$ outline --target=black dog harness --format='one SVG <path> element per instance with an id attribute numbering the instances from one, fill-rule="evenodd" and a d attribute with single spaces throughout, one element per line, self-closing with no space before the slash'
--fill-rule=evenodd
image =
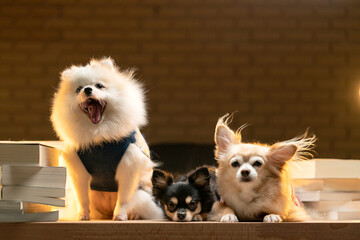
<path id="1" fill-rule="evenodd" d="M 77 153 L 79 157 L 86 169 L 92 177 L 90 186 L 92 190 L 108 192 L 118 192 L 118 185 L 115 179 L 116 170 L 118 165 L 130 144 L 136 142 L 135 135 L 136 132 L 134 131 L 127 137 L 115 142 L 105 142 L 101 144 L 92 146 L 90 148 L 82 149 L 78 150 Z"/>

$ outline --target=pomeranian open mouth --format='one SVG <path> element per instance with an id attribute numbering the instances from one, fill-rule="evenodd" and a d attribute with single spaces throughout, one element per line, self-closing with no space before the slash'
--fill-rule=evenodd
<path id="1" fill-rule="evenodd" d="M 85 101 L 80 104 L 80 107 L 85 114 L 87 114 L 87 115 L 93 124 L 97 124 L 102 120 L 102 116 L 106 106 L 106 102 L 104 100 L 100 100 L 93 98 L 87 98 Z"/>

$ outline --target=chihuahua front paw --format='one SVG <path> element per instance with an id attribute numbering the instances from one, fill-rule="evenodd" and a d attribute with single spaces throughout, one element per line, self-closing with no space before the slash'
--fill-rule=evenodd
<path id="1" fill-rule="evenodd" d="M 129 213 L 128 215 L 128 219 L 131 220 L 140 220 L 141 218 L 139 214 L 135 213 Z"/>
<path id="2" fill-rule="evenodd" d="M 280 216 L 275 214 L 268 214 L 270 215 L 266 215 L 263 220 L 263 222 L 268 222 L 272 223 L 277 222 L 282 222 L 282 220 Z"/>
<path id="3" fill-rule="evenodd" d="M 81 213 L 79 219 L 82 221 L 90 220 L 90 214 L 88 213 Z"/>
<path id="4" fill-rule="evenodd" d="M 226 214 L 228 215 L 223 215 L 225 216 L 221 217 L 220 222 L 228 222 L 226 223 L 238 222 L 238 218 L 233 214 Z"/>
<path id="5" fill-rule="evenodd" d="M 127 214 L 118 214 L 114 216 L 113 220 L 116 221 L 127 221 L 128 219 L 128 218 Z"/>
<path id="6" fill-rule="evenodd" d="M 195 214 L 192 220 L 195 221 L 202 221 L 203 220 L 200 214 L 196 214 L 196 216 Z"/>

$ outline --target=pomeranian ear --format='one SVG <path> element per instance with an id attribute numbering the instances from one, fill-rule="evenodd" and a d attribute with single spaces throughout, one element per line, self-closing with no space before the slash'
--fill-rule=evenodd
<path id="1" fill-rule="evenodd" d="M 197 187 L 201 188 L 204 187 L 209 186 L 210 182 L 210 175 L 209 171 L 207 167 L 199 167 L 195 172 L 190 174 L 188 177 L 188 179 L 189 183 L 193 184 Z"/>
<path id="2" fill-rule="evenodd" d="M 234 132 L 230 129 L 221 121 L 221 122 L 217 124 L 215 132 L 215 142 L 217 147 L 217 151 L 221 152 L 219 153 L 225 152 L 234 141 L 235 136 Z"/>
<path id="3" fill-rule="evenodd" d="M 69 68 L 65 69 L 63 72 L 62 71 L 60 77 L 62 81 L 65 81 L 70 79 L 71 77 L 71 75 L 74 69 L 74 67 Z"/>
<path id="4" fill-rule="evenodd" d="M 104 58 L 100 60 L 100 63 L 104 66 L 109 67 L 107 68 L 113 69 L 115 65 L 115 63 L 113 59 L 109 57 L 105 58 Z"/>
<path id="5" fill-rule="evenodd" d="M 115 64 L 114 60 L 110 57 L 106 57 L 99 60 L 95 59 L 93 59 L 90 61 L 90 65 L 93 66 L 100 64 L 100 65 L 109 69 L 115 69 Z"/>
<path id="6" fill-rule="evenodd" d="M 164 171 L 155 169 L 153 172 L 152 179 L 153 189 L 153 193 L 155 197 L 158 197 L 162 192 L 166 190 L 168 186 L 170 186 L 173 182 L 173 176 L 170 174 Z"/>
<path id="7" fill-rule="evenodd" d="M 271 163 L 276 167 L 279 169 L 281 169 L 285 163 L 293 157 L 296 153 L 298 148 L 296 145 L 292 144 L 288 144 L 282 145 L 274 144 L 270 149 L 268 154 L 268 158 Z"/>

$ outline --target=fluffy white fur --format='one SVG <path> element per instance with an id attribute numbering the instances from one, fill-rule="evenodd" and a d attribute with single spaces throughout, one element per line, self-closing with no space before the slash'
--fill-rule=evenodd
<path id="1" fill-rule="evenodd" d="M 92 60 L 86 66 L 72 66 L 62 72 L 59 88 L 53 99 L 51 119 L 55 130 L 60 139 L 64 141 L 64 151 L 63 155 L 75 188 L 79 205 L 79 218 L 83 220 L 107 218 L 112 215 L 115 220 L 127 220 L 128 216 L 149 219 L 159 219 L 163 218 L 162 210 L 155 205 L 149 192 L 138 190 L 139 183 L 145 188 L 150 189 L 152 170 L 154 164 L 148 156 L 149 149 L 139 130 L 147 122 L 143 90 L 141 86 L 133 77 L 133 71 L 120 71 L 115 65 L 111 57 L 98 60 Z M 95 144 L 100 144 L 108 141 L 117 140 L 130 135 L 136 129 L 136 143 L 130 145 L 117 168 L 115 178 L 118 183 L 118 193 L 91 191 L 89 186 L 91 178 L 78 156 L 76 152 L 79 148 L 83 149 Z M 85 87 L 92 88 L 91 98 L 97 99 L 106 105 L 99 122 L 94 123 L 86 113 L 79 106 L 89 98 L 84 92 Z M 100 83 L 104 88 L 95 87 Z"/>
<path id="2" fill-rule="evenodd" d="M 51 119 L 56 132 L 60 138 L 70 145 L 75 148 L 84 147 L 105 141 L 117 140 L 127 135 L 134 129 L 136 129 L 146 124 L 146 114 L 143 91 L 141 85 L 133 79 L 133 72 L 120 72 L 113 63 L 112 59 L 108 58 L 99 61 L 94 59 L 88 64 L 84 66 L 73 66 L 63 71 L 61 75 L 61 80 L 59 88 L 54 98 Z M 75 94 L 76 89 L 80 86 L 84 87 L 89 86 L 93 86 L 97 83 L 101 83 L 105 86 L 105 90 L 100 90 L 95 87 L 93 87 L 93 95 L 106 101 L 107 103 L 101 124 L 92 124 L 84 113 L 79 110 L 79 105 L 85 98 L 84 94 L 79 95 Z"/>
<path id="3" fill-rule="evenodd" d="M 234 133 L 227 125 L 226 115 L 220 118 L 216 126 L 215 137 L 216 146 L 215 155 L 219 165 L 217 172 L 217 181 L 219 193 L 227 206 L 231 207 L 234 211 L 239 220 L 259 220 L 261 219 L 265 222 L 300 221 L 306 220 L 308 217 L 303 208 L 295 204 L 291 184 L 291 179 L 287 167 L 287 162 L 292 159 L 305 157 L 315 140 L 315 137 L 306 138 L 305 136 L 282 142 L 278 142 L 271 146 L 257 143 L 251 144 L 241 142 L 241 129 Z M 233 219 L 236 216 L 226 216 Z"/>

